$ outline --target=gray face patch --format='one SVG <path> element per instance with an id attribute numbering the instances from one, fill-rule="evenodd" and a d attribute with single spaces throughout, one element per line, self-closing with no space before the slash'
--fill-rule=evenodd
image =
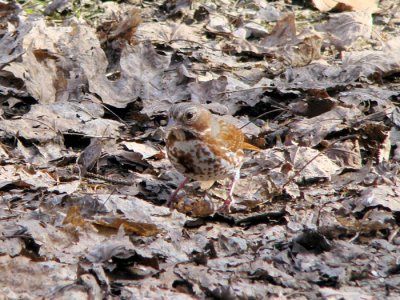
<path id="1" fill-rule="evenodd" d="M 201 105 L 193 103 L 187 102 L 185 102 L 183 103 L 176 104 L 172 106 L 169 112 L 169 118 L 174 120 L 173 121 L 178 125 L 188 125 L 192 124 L 197 121 L 197 119 L 199 116 L 201 111 L 205 110 L 204 109 Z"/>

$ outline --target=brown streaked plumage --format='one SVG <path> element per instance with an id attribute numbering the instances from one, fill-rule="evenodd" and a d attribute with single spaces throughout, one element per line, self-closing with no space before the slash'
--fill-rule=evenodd
<path id="1" fill-rule="evenodd" d="M 232 183 L 230 187 L 229 195 L 224 204 L 220 210 L 229 210 L 230 206 L 233 201 L 232 193 L 236 182 L 239 178 L 240 174 L 240 169 L 244 156 L 244 149 L 260 151 L 260 149 L 245 142 L 243 132 L 235 126 L 211 114 L 211 112 L 199 104 L 191 103 L 180 103 L 172 106 L 169 112 L 169 127 L 166 138 L 166 147 L 168 156 L 172 164 L 179 172 L 183 174 L 186 178 L 171 195 L 168 204 L 172 207 L 176 199 L 177 194 L 190 179 L 201 181 L 220 180 L 228 177 L 232 177 Z"/>

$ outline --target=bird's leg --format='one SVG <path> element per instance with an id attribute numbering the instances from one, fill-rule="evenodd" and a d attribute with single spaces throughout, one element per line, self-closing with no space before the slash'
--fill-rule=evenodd
<path id="1" fill-rule="evenodd" d="M 238 169 L 235 173 L 232 179 L 232 181 L 229 187 L 229 191 L 227 199 L 225 200 L 223 205 L 218 209 L 218 212 L 230 212 L 230 208 L 231 206 L 235 201 L 233 194 L 234 189 L 237 182 L 240 178 L 240 169 Z"/>
<path id="2" fill-rule="evenodd" d="M 177 200 L 177 196 L 179 191 L 189 182 L 189 178 L 185 177 L 185 178 L 178 186 L 170 196 L 167 202 L 167 206 L 171 208 L 173 205 Z"/>

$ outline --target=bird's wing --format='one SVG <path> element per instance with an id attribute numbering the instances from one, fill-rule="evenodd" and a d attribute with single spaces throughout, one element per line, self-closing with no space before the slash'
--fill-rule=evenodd
<path id="1" fill-rule="evenodd" d="M 218 125 L 219 129 L 214 135 L 215 138 L 218 139 L 222 146 L 229 150 L 233 152 L 237 152 L 238 150 L 243 149 L 244 137 L 242 131 L 232 124 L 229 123 L 221 119 L 217 121 L 219 126 Z"/>
<path id="2" fill-rule="evenodd" d="M 239 150 L 239 149 L 257 151 L 261 151 L 261 149 L 249 143 L 245 142 L 245 137 L 242 131 L 234 125 L 223 120 L 219 118 L 218 122 L 219 128 L 218 132 L 223 144 L 231 151 L 235 152 Z"/>

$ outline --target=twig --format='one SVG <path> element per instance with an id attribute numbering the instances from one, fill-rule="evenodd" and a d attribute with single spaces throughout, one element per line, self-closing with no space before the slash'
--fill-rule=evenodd
<path id="1" fill-rule="evenodd" d="M 354 237 L 349 240 L 349 244 L 350 243 L 354 242 L 359 236 L 361 234 L 358 232 L 357 232 Z"/>
<path id="2" fill-rule="evenodd" d="M 257 119 L 263 116 L 279 111 L 283 111 L 283 109 L 281 108 L 279 108 L 277 109 L 263 113 L 254 118 Z M 252 121 L 249 121 L 244 125 L 239 128 L 241 129 L 245 127 L 251 123 L 252 123 Z"/>
<path id="3" fill-rule="evenodd" d="M 9 215 L 11 216 L 0 217 L 0 221 L 7 220 L 14 218 L 16 218 L 20 216 L 18 215 Z"/>
<path id="4" fill-rule="evenodd" d="M 110 178 L 106 176 L 101 175 L 90 172 L 87 172 L 85 175 L 85 177 L 99 179 L 104 180 L 104 181 L 116 184 L 125 185 L 132 185 L 134 182 L 126 180 L 120 179 L 116 179 Z"/>
<path id="5" fill-rule="evenodd" d="M 220 93 L 216 93 L 213 95 L 218 95 L 230 93 L 238 93 L 248 91 L 259 89 L 266 89 L 270 87 L 268 86 L 258 86 L 260 87 L 255 87 L 244 89 L 228 91 L 218 92 Z"/>

